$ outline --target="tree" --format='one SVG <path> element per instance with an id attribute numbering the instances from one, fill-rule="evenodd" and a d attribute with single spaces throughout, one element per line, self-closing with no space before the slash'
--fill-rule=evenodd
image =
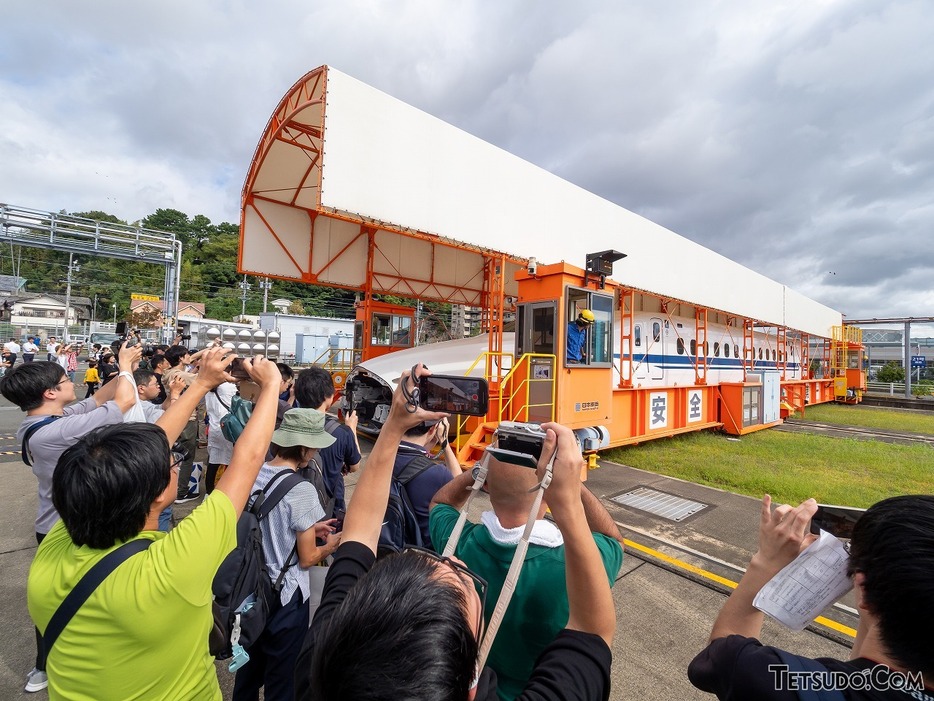
<path id="1" fill-rule="evenodd" d="M 152 329 L 161 328 L 163 321 L 163 316 L 161 310 L 145 307 L 137 310 L 131 313 L 129 321 L 132 328 L 143 329 Z"/>
<path id="2" fill-rule="evenodd" d="M 888 361 L 879 371 L 876 379 L 880 382 L 892 382 L 899 383 L 905 381 L 905 373 L 904 369 L 894 361 Z"/>
<path id="3" fill-rule="evenodd" d="M 289 314 L 300 315 L 305 315 L 305 310 L 303 305 L 300 300 L 295 300 L 290 304 L 289 309 Z"/>

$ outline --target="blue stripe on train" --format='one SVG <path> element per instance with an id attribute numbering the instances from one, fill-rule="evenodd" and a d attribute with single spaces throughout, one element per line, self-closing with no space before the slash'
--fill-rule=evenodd
<path id="1" fill-rule="evenodd" d="M 637 357 L 634 361 L 660 366 L 664 369 L 690 369 L 694 367 L 693 359 L 689 356 L 650 354 L 642 357 Z M 743 366 L 741 360 L 730 358 L 707 358 L 707 367 L 720 370 L 741 370 Z M 756 360 L 754 364 L 754 369 L 778 369 L 778 362 L 772 361 Z M 793 371 L 799 368 L 799 363 L 787 363 L 784 369 Z M 614 354 L 614 360 L 620 360 L 620 354 Z"/>

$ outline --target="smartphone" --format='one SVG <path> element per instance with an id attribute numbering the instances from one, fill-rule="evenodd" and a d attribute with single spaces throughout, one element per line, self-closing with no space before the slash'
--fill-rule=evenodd
<path id="1" fill-rule="evenodd" d="M 484 379 L 461 376 L 431 375 L 419 377 L 418 383 L 420 407 L 430 411 L 440 411 L 458 414 L 480 416 L 486 415 L 488 408 L 488 387 Z"/>
<path id="2" fill-rule="evenodd" d="M 854 526 L 860 517 L 865 513 L 866 509 L 834 505 L 818 504 L 818 508 L 810 523 L 810 532 L 817 535 L 821 529 L 839 538 L 851 538 Z"/>
<path id="3" fill-rule="evenodd" d="M 526 467 L 533 469 L 537 469 L 538 465 L 538 460 L 533 456 L 527 453 L 523 453 L 505 449 L 489 446 L 485 450 L 492 457 L 501 462 Z"/>
<path id="4" fill-rule="evenodd" d="M 343 530 L 343 526 L 345 515 L 345 511 L 339 510 L 335 510 L 332 517 L 336 519 L 335 528 L 335 532 L 340 532 Z"/>
<path id="5" fill-rule="evenodd" d="M 244 367 L 244 360 L 241 358 L 234 358 L 228 367 L 228 373 L 238 381 L 250 380 L 250 375 Z"/>

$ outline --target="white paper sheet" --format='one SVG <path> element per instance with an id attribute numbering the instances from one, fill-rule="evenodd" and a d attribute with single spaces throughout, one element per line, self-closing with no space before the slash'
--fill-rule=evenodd
<path id="1" fill-rule="evenodd" d="M 852 581 L 846 574 L 848 553 L 839 539 L 822 530 L 818 539 L 807 548 L 793 561 L 770 580 L 755 597 L 753 605 L 792 630 L 801 631 L 822 611 L 852 588 Z"/>

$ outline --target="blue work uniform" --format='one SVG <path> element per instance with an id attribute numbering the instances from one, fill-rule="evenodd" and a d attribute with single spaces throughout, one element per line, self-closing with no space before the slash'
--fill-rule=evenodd
<path id="1" fill-rule="evenodd" d="M 586 328 L 580 328 L 576 322 L 571 322 L 568 326 L 566 348 L 567 362 L 577 363 L 583 361 L 582 351 L 586 338 Z"/>

